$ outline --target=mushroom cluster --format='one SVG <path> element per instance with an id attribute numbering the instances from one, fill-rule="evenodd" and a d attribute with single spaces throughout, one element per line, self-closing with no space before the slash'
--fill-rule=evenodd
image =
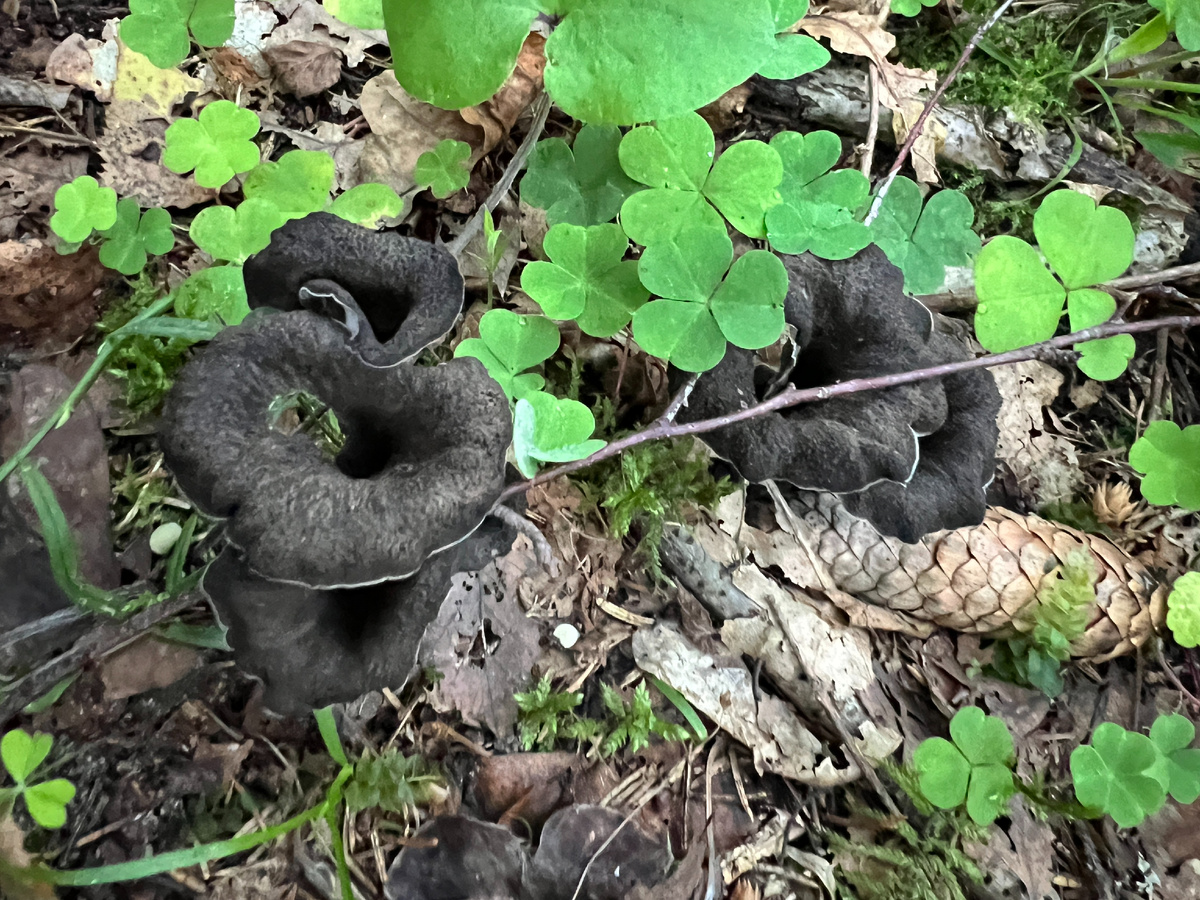
<path id="1" fill-rule="evenodd" d="M 931 531 L 979 524 L 986 508 L 985 492 L 992 476 L 1000 399 L 990 372 L 973 371 L 795 406 L 706 434 L 706 442 L 750 481 L 781 480 L 803 488 L 840 494 L 846 507 L 884 533 L 912 543 Z M 931 313 L 903 292 L 903 274 L 873 245 L 847 260 L 826 261 L 807 254 L 783 257 L 790 276 L 784 317 L 795 328 L 797 353 L 793 366 L 778 373 L 756 365 L 754 354 L 730 348 L 721 364 L 698 382 L 678 420 L 686 422 L 725 415 L 764 399 L 765 392 L 791 384 L 802 389 L 854 379 L 897 373 L 969 358 L 970 350 L 935 329 Z"/>
<path id="2" fill-rule="evenodd" d="M 466 357 L 435 366 L 415 365 L 414 356 L 446 334 L 461 310 L 465 290 L 454 259 L 440 247 L 394 234 L 376 232 L 318 213 L 277 230 L 269 247 L 246 263 L 245 278 L 251 307 L 270 307 L 223 331 L 185 367 L 166 400 L 160 431 L 163 453 L 185 495 L 203 511 L 225 519 L 230 548 L 209 569 L 203 587 L 230 628 L 230 642 L 243 666 L 264 679 L 268 706 L 292 714 L 403 681 L 412 667 L 423 626 L 435 616 L 453 573 L 498 548 L 492 531 L 466 543 L 504 488 L 505 451 L 511 439 L 511 416 L 505 394 L 477 360 Z M 307 434 L 275 428 L 278 401 L 299 391 L 318 399 L 335 413 L 346 442 L 331 460 Z"/>

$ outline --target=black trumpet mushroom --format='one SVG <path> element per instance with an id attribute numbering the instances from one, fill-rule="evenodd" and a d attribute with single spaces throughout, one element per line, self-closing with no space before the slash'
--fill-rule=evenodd
<path id="1" fill-rule="evenodd" d="M 238 662 L 265 681 L 267 704 L 282 712 L 298 713 L 406 680 L 422 633 L 450 588 L 450 576 L 508 548 L 491 528 L 469 541 L 504 487 L 506 452 L 513 426 L 507 398 L 479 361 L 466 357 L 434 366 L 415 366 L 410 357 L 439 336 L 460 311 L 463 291 L 458 271 L 445 272 L 440 248 L 428 254 L 403 237 L 392 239 L 320 214 L 288 224 L 246 268 L 247 291 L 255 310 L 241 325 L 223 330 L 185 366 L 167 398 L 159 430 L 163 453 L 185 495 L 206 513 L 223 519 L 230 546 L 205 575 L 204 588 L 228 626 Z M 332 457 L 304 431 L 278 427 L 279 400 L 307 394 L 333 411 L 345 441 Z M 345 227 L 356 229 L 339 266 L 327 258 Z M 370 269 L 365 246 L 381 252 Z M 380 330 L 380 322 L 399 323 L 391 333 Z M 283 289 L 294 291 L 296 303 L 287 302 Z"/>
<path id="2" fill-rule="evenodd" d="M 706 442 L 750 481 L 781 480 L 802 488 L 839 493 L 850 511 L 871 521 L 880 531 L 913 543 L 928 532 L 980 523 L 985 512 L 985 490 L 992 476 L 1000 399 L 990 372 L 976 370 L 945 377 L 862 392 L 791 407 L 705 434 Z M 767 389 L 806 388 L 901 372 L 970 358 L 968 349 L 935 330 L 932 316 L 920 303 L 903 293 L 903 274 L 873 245 L 848 260 L 826 261 L 807 254 L 783 257 L 790 276 L 784 316 L 796 331 L 797 356 L 785 380 L 756 365 L 754 354 L 730 348 L 720 365 L 699 379 L 678 420 L 684 422 L 722 416 L 760 401 Z"/>

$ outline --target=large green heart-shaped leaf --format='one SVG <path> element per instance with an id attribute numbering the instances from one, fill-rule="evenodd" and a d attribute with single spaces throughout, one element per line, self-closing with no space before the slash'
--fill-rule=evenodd
<path id="1" fill-rule="evenodd" d="M 258 199 L 247 199 L 236 207 L 207 207 L 197 214 L 190 227 L 190 236 L 196 245 L 215 259 L 239 263 L 268 246 L 272 232 L 284 224 L 287 218 L 272 203 Z"/>
<path id="2" fill-rule="evenodd" d="M 471 356 L 480 360 L 512 401 L 542 387 L 544 381 L 540 376 L 520 375 L 526 370 L 543 362 L 556 352 L 560 343 L 560 334 L 556 325 L 543 316 L 519 315 L 504 309 L 493 309 L 484 314 L 480 321 L 480 338 L 463 340 L 455 350 L 454 357 Z"/>
<path id="3" fill-rule="evenodd" d="M 564 462 L 586 458 L 604 447 L 606 441 L 590 438 L 595 429 L 594 418 L 590 410 L 580 402 L 568 399 L 560 399 L 539 390 L 517 400 L 514 419 L 513 451 L 519 470 L 529 478 L 536 474 L 539 462 Z"/>
<path id="4" fill-rule="evenodd" d="M 315 151 L 293 150 L 283 154 L 278 161 L 259 164 L 249 172 L 243 184 L 243 193 L 246 198 L 256 198 L 272 203 L 289 219 L 296 219 L 326 208 L 334 182 L 335 172 L 333 158 L 327 153 Z"/>
<path id="5" fill-rule="evenodd" d="M 557 137 L 540 141 L 531 155 L 527 171 L 521 183 L 522 200 L 546 210 L 548 225 L 563 223 L 585 226 L 609 222 L 618 214 L 625 199 L 640 188 L 620 167 L 618 150 L 622 137 L 617 127 L 589 125 L 580 130 L 572 146 Z"/>
<path id="6" fill-rule="evenodd" d="M 259 118 L 252 110 L 240 108 L 230 101 L 218 100 L 206 106 L 197 119 L 181 118 L 172 123 L 165 132 L 165 147 L 162 157 L 163 166 L 180 175 L 194 170 L 197 183 L 204 187 L 220 188 L 235 175 L 251 170 L 259 163 L 259 150 L 251 140 L 259 131 Z"/>
<path id="7" fill-rule="evenodd" d="M 765 238 L 767 234 L 764 219 L 766 211 L 780 202 L 779 185 L 783 175 L 782 161 L 776 150 L 761 141 L 745 140 L 733 144 L 717 159 L 704 185 L 703 193 L 738 231 L 752 238 Z"/>
<path id="8" fill-rule="evenodd" d="M 711 300 L 711 311 L 725 338 L 731 343 L 744 349 L 758 349 L 768 346 L 778 340 L 785 328 L 784 303 L 788 286 L 788 273 L 782 262 L 771 252 L 764 250 L 752 250 L 744 254 L 734 262 L 724 280 L 717 289 Z"/>
<path id="9" fill-rule="evenodd" d="M 694 112 L 682 116 L 635 128 L 626 134 L 619 145 L 619 161 L 626 174 L 634 180 L 653 188 L 699 191 L 703 188 L 713 163 L 715 151 L 715 140 L 712 130 L 702 117 Z"/>
<path id="10" fill-rule="evenodd" d="M 647 353 L 669 361 L 679 369 L 690 372 L 702 372 L 714 368 L 724 356 L 726 340 L 706 303 L 662 299 L 648 302 L 633 316 L 633 334 L 636 341 Z"/>
<path id="11" fill-rule="evenodd" d="M 1122 374 L 1136 351 L 1135 339 L 1130 335 L 1116 335 L 1109 338 L 1084 342 L 1073 346 L 1081 353 L 1078 368 L 1087 376 L 1099 381 L 1115 379 Z M 1079 289 L 1068 292 L 1067 305 L 1070 328 L 1074 332 L 1101 324 L 1109 320 L 1116 311 L 1116 301 L 1109 293 L 1095 289 Z"/>
<path id="12" fill-rule="evenodd" d="M 677 238 L 684 230 L 707 229 L 724 233 L 726 228 L 723 219 L 713 206 L 698 192 L 667 189 L 641 190 L 629 197 L 622 205 L 620 219 L 622 227 L 631 240 L 644 247 Z"/>
<path id="13" fill-rule="evenodd" d="M 637 264 L 641 283 L 652 293 L 668 299 L 702 303 L 707 302 L 729 267 L 733 254 L 732 242 L 724 230 L 705 229 L 686 230 L 672 240 L 653 244 L 646 248 Z"/>
<path id="14" fill-rule="evenodd" d="M 105 240 L 99 253 L 101 263 L 126 275 L 137 275 L 146 265 L 149 254 L 161 255 L 170 251 L 175 243 L 170 214 L 164 209 L 154 208 L 142 212 L 135 198 L 123 198 L 117 205 L 117 219 L 113 226 L 101 233 Z"/>
<path id="15" fill-rule="evenodd" d="M 1200 510 L 1200 425 L 1190 425 L 1183 429 L 1171 421 L 1158 421 L 1150 424 L 1129 450 L 1129 464 L 1143 476 L 1140 489 L 1147 502 L 1162 506 L 1177 505 L 1192 510 Z"/>
<path id="16" fill-rule="evenodd" d="M 206 321 L 216 317 L 227 325 L 237 325 L 250 313 L 241 266 L 226 266 L 212 266 L 192 274 L 177 288 L 174 309 L 177 317 Z"/>
<path id="17" fill-rule="evenodd" d="M 112 227 L 117 219 L 117 199 L 115 190 L 109 187 L 101 187 L 93 176 L 82 175 L 58 188 L 54 196 L 55 211 L 49 222 L 51 229 L 63 240 L 72 243 L 78 243 L 88 239 L 94 230 L 102 231 Z"/>
<path id="18" fill-rule="evenodd" d="M 1104 722 L 1096 728 L 1090 745 L 1077 746 L 1071 753 L 1070 766 L 1076 795 L 1081 804 L 1106 812 L 1122 828 L 1135 827 L 1164 804 L 1169 777 L 1166 758 L 1150 738 L 1141 734 L 1127 731 L 1116 723 Z"/>
<path id="19" fill-rule="evenodd" d="M 44 733 L 29 734 L 21 729 L 13 729 L 0 738 L 0 758 L 9 774 L 16 783 L 23 785 L 48 755 L 54 742 L 52 736 Z"/>

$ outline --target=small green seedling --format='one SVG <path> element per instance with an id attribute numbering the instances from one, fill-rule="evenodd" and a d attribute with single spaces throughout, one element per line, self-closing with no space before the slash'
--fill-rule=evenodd
<path id="1" fill-rule="evenodd" d="M 549 138 L 539 142 L 530 157 L 527 171 L 521 183 L 521 197 L 525 202 L 546 210 L 548 225 L 569 224 L 580 226 L 598 225 L 613 221 L 626 198 L 642 188 L 624 173 L 617 155 L 622 135 L 615 126 L 587 125 L 582 128 L 570 147 L 562 138 Z"/>
<path id="2" fill-rule="evenodd" d="M 53 740 L 49 734 L 37 733 L 32 736 L 18 728 L 6 733 L 0 741 L 0 757 L 6 770 L 15 783 L 12 787 L 0 788 L 0 810 L 10 811 L 17 797 L 23 797 L 30 815 L 37 824 L 44 828 L 53 829 L 62 827 L 66 821 L 66 807 L 75 796 L 76 790 L 70 781 L 62 778 L 31 784 L 29 779 L 46 758 L 52 748 Z"/>
<path id="3" fill-rule="evenodd" d="M 1190 804 L 1200 797 L 1200 749 L 1192 749 L 1191 745 L 1195 739 L 1196 731 L 1194 724 L 1181 714 L 1159 715 L 1151 726 L 1150 738 L 1167 760 L 1168 779 L 1167 793 L 1180 804 Z"/>
<path id="4" fill-rule="evenodd" d="M 914 752 L 913 764 L 918 773 L 920 790 L 930 803 L 941 809 L 953 809 L 965 803 L 968 814 L 977 824 L 988 825 L 1005 812 L 1015 791 L 1012 767 L 1015 759 L 1012 737 L 1003 720 L 987 715 L 977 707 L 964 707 L 957 712 L 949 724 L 953 742 L 937 737 L 924 740 Z"/>
<path id="5" fill-rule="evenodd" d="M 87 240 L 94 230 L 102 231 L 113 227 L 117 220 L 117 200 L 115 190 L 109 187 L 101 187 L 94 177 L 83 175 L 58 188 L 54 197 L 55 211 L 49 222 L 51 229 L 63 240 L 73 244 Z"/>
<path id="6" fill-rule="evenodd" d="M 377 183 L 365 183 L 351 188 L 336 197 L 328 207 L 330 213 L 365 227 L 376 228 L 383 219 L 400 216 L 404 207 L 403 202 L 394 189 L 389 186 Z"/>
<path id="7" fill-rule="evenodd" d="M 634 690 L 632 703 L 626 703 L 617 690 L 601 681 L 602 700 L 609 714 L 608 733 L 601 743 L 601 755 L 611 756 L 627 744 L 631 752 L 635 753 L 648 745 L 650 734 L 656 734 L 668 741 L 686 741 L 691 736 L 685 727 L 662 719 L 654 713 L 648 688 L 643 680 Z"/>
<path id="8" fill-rule="evenodd" d="M 975 322 L 978 341 L 989 351 L 1001 352 L 1047 340 L 1056 332 L 1065 302 L 1070 313 L 1072 327 L 1096 325 L 1112 312 L 1111 298 L 1091 286 L 1119 277 L 1133 261 L 1134 232 L 1128 218 L 1118 209 L 1097 206 L 1089 197 L 1067 189 L 1048 194 L 1035 214 L 1033 228 L 1041 251 L 1054 272 L 1046 267 L 1035 248 L 1015 237 L 1001 236 L 990 241 L 978 255 L 975 267 L 976 291 L 979 301 Z M 1075 346 L 1083 353 L 1079 368 L 1091 378 L 1110 379 L 1118 376 L 1133 353 L 1133 337 L 1122 335 Z"/>
<path id="9" fill-rule="evenodd" d="M 311 213 L 325 209 L 329 202 L 335 174 L 333 157 L 326 153 L 317 151 L 293 150 L 282 155 L 277 161 L 260 163 L 252 168 L 243 182 L 243 194 L 246 199 L 259 199 L 273 204 L 288 220 L 301 218 Z"/>
<path id="10" fill-rule="evenodd" d="M 424 152 L 418 157 L 412 177 L 419 186 L 429 187 L 435 198 L 443 199 L 467 186 L 470 175 L 469 159 L 471 155 L 471 147 L 464 142 L 453 140 L 442 140 L 431 150 Z"/>
<path id="11" fill-rule="evenodd" d="M 594 337 L 610 337 L 628 324 L 631 317 L 648 299 L 649 293 L 638 279 L 638 262 L 623 259 L 630 243 L 620 225 L 606 224 L 584 227 L 561 223 L 548 230 L 543 245 L 550 262 L 536 261 L 528 263 L 521 274 L 522 289 L 540 305 L 550 319 L 577 321 L 583 332 Z"/>
<path id="12" fill-rule="evenodd" d="M 236 175 L 250 171 L 259 163 L 259 150 L 251 139 L 258 133 L 260 125 L 258 117 L 253 111 L 239 107 L 229 100 L 218 100 L 207 105 L 196 118 L 181 118 L 172 123 L 165 132 L 165 147 L 162 157 L 163 165 L 172 172 L 183 174 L 195 170 L 195 181 L 203 187 L 220 188 Z"/>
<path id="13" fill-rule="evenodd" d="M 1200 425 L 1191 425 L 1184 429 L 1170 421 L 1158 421 L 1150 424 L 1129 450 L 1129 464 L 1142 475 L 1141 490 L 1144 498 L 1151 503 L 1164 506 L 1177 505 L 1189 510 L 1200 510 Z"/>
<path id="14" fill-rule="evenodd" d="M 216 319 L 226 325 L 237 325 L 250 313 L 241 266 L 226 265 L 209 267 L 192 274 L 176 290 L 174 307 L 175 315 L 185 318 L 209 321 Z"/>
<path id="15" fill-rule="evenodd" d="M 1193 648 L 1200 645 L 1200 572 L 1188 572 L 1176 580 L 1168 597 L 1166 622 L 1178 644 L 1186 648 Z"/>
<path id="16" fill-rule="evenodd" d="M 574 400 L 557 398 L 545 392 L 534 391 L 516 401 L 513 434 L 513 451 L 518 469 L 527 477 L 535 476 L 540 462 L 560 463 L 585 458 L 603 448 L 606 442 L 591 437 L 595 430 L 595 422 L 592 412 L 583 404 Z"/>
<path id="17" fill-rule="evenodd" d="M 191 40 L 204 47 L 219 47 L 229 40 L 233 33 L 235 22 L 235 0 L 129 0 L 130 14 L 120 24 L 120 38 L 130 49 L 143 54 L 158 68 L 173 68 L 183 61 L 191 51 Z"/>
<path id="18" fill-rule="evenodd" d="M 352 778 L 347 782 L 344 794 L 346 805 L 352 814 L 367 809 L 376 809 L 411 817 L 419 807 L 426 807 L 434 801 L 446 795 L 444 776 L 435 765 L 418 755 L 408 756 L 392 748 L 377 756 L 363 757 L 356 761 Z"/>
<path id="19" fill-rule="evenodd" d="M 631 124 L 675 116 L 700 108 L 760 70 L 768 77 L 793 77 L 820 66 L 828 57 L 813 40 L 778 34 L 791 26 L 808 9 L 806 0 L 621 0 L 597 4 L 548 0 L 451 0 L 432 7 L 423 0 L 384 0 L 383 7 L 397 80 L 410 94 L 442 108 L 456 109 L 481 103 L 493 95 L 513 70 L 530 25 L 539 12 L 557 17 L 556 25 L 546 43 L 545 84 L 558 106 L 577 120 L 590 123 Z"/>
<path id="20" fill-rule="evenodd" d="M 149 254 L 161 255 L 170 252 L 174 248 L 175 239 L 171 227 L 171 216 L 165 209 L 153 208 L 142 211 L 135 198 L 123 198 L 117 204 L 117 219 L 111 227 L 100 232 L 104 240 L 99 252 L 99 259 L 102 264 L 129 276 L 137 275 L 146 266 Z"/>
<path id="21" fill-rule="evenodd" d="M 784 174 L 780 190 L 782 203 L 767 210 L 765 221 L 770 244 L 780 253 L 797 254 L 808 251 L 824 259 L 843 259 L 852 256 L 870 243 L 872 234 L 855 216 L 869 195 L 869 181 L 855 169 L 831 170 L 841 156 L 841 139 L 829 131 L 815 131 L 805 135 L 795 132 L 782 132 L 773 137 L 770 144 L 779 154 L 783 162 Z"/>
<path id="22" fill-rule="evenodd" d="M 633 315 L 633 334 L 639 345 L 650 354 L 668 360 L 683 371 L 700 372 L 714 368 L 724 357 L 726 341 L 745 349 L 758 349 L 769 345 L 779 338 L 785 326 L 783 305 L 788 286 L 788 273 L 779 258 L 767 250 L 749 250 L 730 265 L 734 246 L 726 233 L 705 228 L 682 232 L 674 240 L 647 247 L 637 264 L 640 282 L 660 298 L 644 305 Z"/>
<path id="23" fill-rule="evenodd" d="M 906 17 L 914 17 L 918 15 L 923 8 L 931 8 L 938 5 L 939 0 L 891 0 L 890 10 L 893 12 Z"/>
<path id="24" fill-rule="evenodd" d="M 479 359 L 503 389 L 511 402 L 541 390 L 545 383 L 543 376 L 525 371 L 543 363 L 559 349 L 560 335 L 557 326 L 548 319 L 540 316 L 520 315 L 501 309 L 493 309 L 484 314 L 479 323 L 480 337 L 463 340 L 455 349 L 455 357 L 469 356 Z"/>
<path id="25" fill-rule="evenodd" d="M 271 233 L 285 223 L 286 217 L 273 203 L 259 199 L 247 199 L 236 207 L 220 206 L 209 206 L 200 211 L 193 220 L 189 232 L 195 245 L 217 260 L 225 260 L 239 264 L 268 245 Z"/>
<path id="26" fill-rule="evenodd" d="M 1095 729 L 1090 744 L 1076 747 L 1069 759 L 1077 799 L 1085 806 L 1111 816 L 1118 825 L 1124 828 L 1137 826 L 1148 816 L 1163 807 L 1170 779 L 1167 757 L 1149 736 L 1129 731 L 1114 723 L 1104 722 Z"/>
<path id="27" fill-rule="evenodd" d="M 574 710 L 583 702 L 583 693 L 554 691 L 550 677 L 543 675 L 532 691 L 514 694 L 514 699 L 518 709 L 519 739 L 526 752 L 536 748 L 543 751 L 551 750 L 558 739 L 582 739 L 598 729 L 599 724 L 591 720 L 581 720 Z M 581 730 L 581 722 L 590 723 Z"/>
<path id="28" fill-rule="evenodd" d="M 967 266 L 980 250 L 981 240 L 972 229 L 974 210 L 968 198 L 961 191 L 943 190 L 934 193 L 922 207 L 922 194 L 916 183 L 904 177 L 897 177 L 881 203 L 878 214 L 871 226 L 872 239 L 885 253 L 891 262 L 904 272 L 906 290 L 915 294 L 928 294 L 938 291 L 944 284 L 946 266 Z"/>
<path id="29" fill-rule="evenodd" d="M 385 25 L 382 7 L 382 0 L 324 0 L 324 10 L 346 24 L 357 28 L 374 30 L 383 29 Z"/>
<path id="30" fill-rule="evenodd" d="M 732 144 L 714 163 L 715 141 L 711 127 L 697 113 L 690 114 L 633 129 L 622 138 L 618 154 L 621 165 L 628 177 L 652 189 L 633 194 L 622 207 L 622 223 L 631 238 L 645 247 L 666 241 L 686 229 L 720 221 L 710 207 L 715 207 L 736 229 L 753 238 L 767 237 L 764 215 L 768 209 L 780 202 L 779 186 L 783 176 L 783 163 L 775 149 L 761 141 L 745 140 Z M 700 212 L 710 204 L 709 212 Z"/>

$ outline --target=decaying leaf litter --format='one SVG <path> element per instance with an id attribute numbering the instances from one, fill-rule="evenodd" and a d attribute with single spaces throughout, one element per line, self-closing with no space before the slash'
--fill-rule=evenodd
<path id="1" fill-rule="evenodd" d="M 1068 768 L 1090 791 L 1125 747 L 1157 739 L 1171 754 L 1190 743 L 1157 724 L 1198 714 L 1193 657 L 1163 631 L 1165 585 L 1195 565 L 1200 531 L 1194 516 L 1160 498 L 1186 480 L 1142 489 L 1126 450 L 1151 421 L 1197 422 L 1194 351 L 1177 331 L 1141 337 L 1129 371 L 1117 381 L 1087 380 L 1066 356 L 1045 353 L 996 373 L 1001 397 L 996 475 L 983 523 L 907 543 L 882 535 L 833 495 L 795 489 L 784 474 L 749 486 L 686 434 L 511 493 L 513 511 L 461 551 L 471 574 L 442 582 L 430 572 L 394 609 L 441 606 L 421 651 L 426 676 L 337 707 L 339 732 L 358 764 L 333 827 L 323 818 L 272 843 L 203 865 L 103 887 L 58 888 L 60 896 L 337 897 L 347 878 L 365 896 L 950 896 L 960 882 L 977 896 L 1191 896 L 1196 890 L 1195 809 L 1175 791 L 1135 832 L 1143 799 L 1082 819 L 1062 788 Z M 189 46 L 163 69 L 129 50 L 108 17 L 127 12 L 31 1 L 4 5 L 0 320 L 9 357 L 0 441 L 6 460 L 27 444 L 96 354 L 98 338 L 133 323 L 138 312 L 178 288 L 188 316 L 235 308 L 228 273 L 267 244 L 282 185 L 317 184 L 295 211 L 341 210 L 456 249 L 469 296 L 462 319 L 427 362 L 484 358 L 506 395 L 530 416 L 572 415 L 561 397 L 584 400 L 609 440 L 656 420 L 684 385 L 621 330 L 644 299 L 623 252 L 606 252 L 604 290 L 593 290 L 576 312 L 555 284 L 574 249 L 547 229 L 582 215 L 588 223 L 636 189 L 637 166 L 589 182 L 573 174 L 621 133 L 583 130 L 542 99 L 543 35 L 531 35 L 492 100 L 454 112 L 433 107 L 404 90 L 388 66 L 385 33 L 356 18 L 357 4 L 237 3 L 237 24 L 229 39 L 207 43 L 200 19 L 182 41 Z M 186 590 L 169 594 L 218 552 L 221 530 L 193 517 L 162 458 L 155 417 L 197 336 L 139 333 L 108 358 L 107 373 L 38 449 L 41 470 L 80 546 L 79 576 L 147 608 L 103 625 L 53 611 L 63 601 L 21 478 L 6 481 L 0 561 L 18 591 L 5 614 L 40 623 L 3 641 L 3 661 L 14 680 L 2 699 L 6 724 L 55 738 L 40 784 L 67 777 L 75 792 L 66 805 L 67 828 L 53 830 L 56 796 L 50 786 L 5 819 L 5 866 L 41 858 L 59 870 L 130 860 L 261 830 L 318 805 L 340 770 L 336 754 L 304 715 L 279 717 L 280 699 L 233 662 L 207 603 Z M 729 255 L 864 250 L 865 228 L 851 216 L 909 136 L 913 180 L 897 178 L 872 218 L 909 291 L 941 311 L 980 308 L 968 278 L 932 282 L 924 255 L 951 245 L 945 264 L 966 266 L 975 252 L 966 222 L 922 230 L 920 184 L 974 187 L 976 230 L 1037 241 L 1069 293 L 1118 277 L 1067 274 L 1023 200 L 1063 176 L 1090 198 L 1139 205 L 1120 307 L 1133 320 L 1189 311 L 1186 268 L 1174 278 L 1152 276 L 1187 260 L 1192 181 L 1096 121 L 1035 115 L 1028 94 L 993 105 L 980 88 L 1019 33 L 994 28 L 951 92 L 921 129 L 930 91 L 950 62 L 930 62 L 919 25 L 965 41 L 981 19 L 953 9 L 924 12 L 915 26 L 873 4 L 811 9 L 796 30 L 827 42 L 833 59 L 797 81 L 752 78 L 701 111 L 719 146 L 754 137 L 777 147 L 787 166 L 810 175 L 754 231 L 754 213 L 733 203 L 712 156 L 691 184 L 655 201 L 717 208 L 741 233 Z M 164 132 L 220 99 L 251 112 L 231 174 L 273 162 L 240 182 L 201 171 L 205 156 L 163 165 Z M 922 802 L 916 772 L 883 763 L 922 761 L 914 753 L 928 737 L 946 737 L 939 765 L 965 759 L 965 813 Z M 971 794 L 968 777 L 1013 782 L 1004 756 L 973 758 L 972 738 L 1005 722 L 1024 798 L 1002 807 L 1003 818 L 982 828 L 988 804 Z M 575 320 L 561 328 L 561 346 L 497 358 L 511 344 L 483 313 L 494 305 Z M 1047 660 L 1036 609 L 1061 602 L 1081 578 L 1094 596 L 1071 644 Z M 51 214 L 80 215 L 82 238 L 119 220 L 88 223 L 87 210 L 105 188 L 132 199 L 123 229 L 69 254 L 55 252 L 70 223 Z M 246 582 L 326 614 L 339 587 Z M 516 459 L 526 477 L 594 438 L 586 428 Z M 282 428 L 331 435 L 324 410 L 295 401 L 278 412 Z M 474 214 L 540 136 L 526 178 L 501 193 L 492 225 Z M 1099 722 L 1126 728 L 1079 766 L 1071 752 Z M 722 343 L 753 340 L 709 300 Z M 372 314 L 330 294 L 336 322 Z M 650 306 L 684 302 L 659 275 Z M 687 372 L 697 357 L 647 346 Z M 174 234 L 139 211 L 169 207 Z M 266 647 L 300 640 L 285 630 L 261 632 Z M 736 278 L 726 260 L 702 292 Z M 1008 12 L 1023 27 L 1053 11 Z M 338 661 L 336 640 L 305 650 Z M 50 887 L 22 885 L 15 896 L 53 896 Z M 55 201 L 63 185 L 83 192 L 76 204 Z M 969 728 L 963 707 L 988 713 Z"/>

